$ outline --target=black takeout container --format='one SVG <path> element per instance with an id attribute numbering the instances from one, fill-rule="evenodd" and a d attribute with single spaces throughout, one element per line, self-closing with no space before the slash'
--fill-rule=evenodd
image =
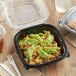
<path id="1" fill-rule="evenodd" d="M 58 30 L 57 28 L 52 25 L 48 24 L 40 24 L 42 25 L 38 25 L 31 27 L 23 29 L 15 35 L 14 40 L 15 46 L 18 54 L 23 64 L 26 69 L 35 68 L 47 65 L 58 62 L 59 61 L 70 56 L 69 51 L 68 53 L 67 47 L 64 40 L 63 40 L 62 36 Z M 25 36 L 30 34 L 33 33 L 35 34 L 36 33 L 42 32 L 44 30 L 51 31 L 51 32 L 55 37 L 55 39 L 58 44 L 59 47 L 60 45 L 61 49 L 61 53 L 62 55 L 58 58 L 55 60 L 51 61 L 41 64 L 33 65 L 29 65 L 24 59 L 24 57 L 22 51 L 19 46 L 18 44 L 20 40 L 24 38 Z"/>

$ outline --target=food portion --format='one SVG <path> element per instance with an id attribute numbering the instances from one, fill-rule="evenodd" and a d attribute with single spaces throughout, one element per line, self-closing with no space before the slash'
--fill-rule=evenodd
<path id="1" fill-rule="evenodd" d="M 31 65 L 42 64 L 49 61 L 55 60 L 55 59 L 60 57 L 61 56 L 61 52 L 60 49 L 61 49 L 58 45 L 58 44 L 55 40 L 54 34 L 53 36 L 50 31 L 43 30 L 43 32 L 41 33 L 36 34 L 32 34 L 28 35 L 25 37 L 20 41 L 19 42 L 20 49 L 22 50 L 24 57 L 25 61 L 29 64 Z"/>

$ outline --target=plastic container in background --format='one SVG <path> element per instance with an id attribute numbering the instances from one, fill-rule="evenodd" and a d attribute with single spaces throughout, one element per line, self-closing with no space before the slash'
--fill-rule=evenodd
<path id="1" fill-rule="evenodd" d="M 48 18 L 49 12 L 48 14 L 48 9 L 47 9 L 43 0 L 2 0 L 2 7 L 1 5 L 2 9 L 2 12 L 5 20 L 8 25 L 12 27 L 17 29 L 21 29 L 25 28 L 39 24 L 41 24 L 45 22 Z"/>
<path id="2" fill-rule="evenodd" d="M 6 33 L 5 29 L 1 24 L 0 27 L 0 54 L 3 50 L 4 46 L 4 41 L 5 33 Z"/>
<path id="3" fill-rule="evenodd" d="M 70 5 L 71 1 L 69 0 L 55 0 L 55 5 L 57 12 L 62 13 L 66 12 Z"/>
<path id="4" fill-rule="evenodd" d="M 76 6 L 72 7 L 68 12 L 69 13 L 66 13 L 63 17 L 60 22 L 60 25 L 69 31 L 75 34 L 76 34 Z"/>

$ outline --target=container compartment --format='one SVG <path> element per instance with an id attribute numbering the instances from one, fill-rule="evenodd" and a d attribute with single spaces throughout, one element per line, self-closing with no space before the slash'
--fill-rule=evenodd
<path id="1" fill-rule="evenodd" d="M 14 39 L 15 44 L 17 51 L 17 52 L 19 56 L 22 61 L 22 63 L 23 63 L 25 68 L 27 69 L 31 68 L 35 68 L 43 66 L 50 64 L 55 63 L 67 57 L 69 57 L 69 51 L 68 53 L 66 45 L 61 35 L 57 29 L 53 26 L 48 24 L 40 24 L 42 25 L 37 25 L 29 28 L 23 29 L 21 31 L 17 33 Z M 61 46 L 61 55 L 62 53 L 61 57 L 60 57 L 55 60 L 47 62 L 42 64 L 34 65 L 30 65 L 27 63 L 26 62 L 24 59 L 23 54 L 21 51 L 20 46 L 19 48 L 18 42 L 24 38 L 24 36 L 29 35 L 27 34 L 35 33 L 33 34 L 41 32 L 44 30 L 50 31 L 55 37 L 56 42 L 57 40 L 58 46 Z"/>

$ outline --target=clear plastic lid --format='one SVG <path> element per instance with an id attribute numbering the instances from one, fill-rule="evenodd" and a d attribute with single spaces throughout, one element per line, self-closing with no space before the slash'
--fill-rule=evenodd
<path id="1" fill-rule="evenodd" d="M 5 29 L 1 24 L 0 27 L 0 39 L 4 38 L 5 33 L 6 33 Z"/>
<path id="2" fill-rule="evenodd" d="M 69 12 L 65 14 L 61 20 L 60 25 L 64 27 L 71 32 L 76 34 L 76 6 L 73 7 L 68 11 Z"/>
<path id="3" fill-rule="evenodd" d="M 49 12 L 48 14 L 48 9 L 47 9 L 45 4 L 43 0 L 3 0 L 2 3 L 2 11 L 4 18 L 8 25 L 14 28 L 19 28 L 20 29 L 25 28 L 39 24 L 45 23 L 43 22 L 46 21 L 48 18 Z"/>

